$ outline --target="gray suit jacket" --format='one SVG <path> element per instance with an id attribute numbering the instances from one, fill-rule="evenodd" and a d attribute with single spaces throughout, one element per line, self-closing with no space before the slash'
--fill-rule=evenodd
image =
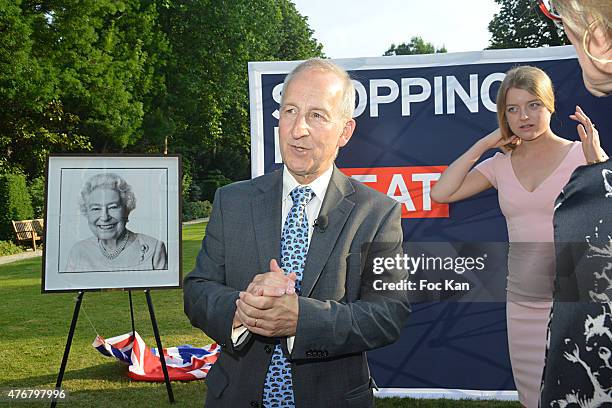
<path id="1" fill-rule="evenodd" d="M 372 289 L 372 270 L 363 267 L 361 260 L 362 245 L 371 242 L 391 243 L 391 252 L 401 251 L 402 234 L 399 203 L 344 175 L 335 167 L 319 214 L 328 216 L 328 225 L 324 231 L 315 229 L 310 244 L 302 281 L 297 330 L 290 358 L 296 407 L 368 407 L 373 404 L 372 387 L 365 351 L 393 343 L 398 337 L 410 312 L 406 294 L 402 292 L 379 292 Z M 215 196 L 212 213 L 194 270 L 185 278 L 184 287 L 185 312 L 194 326 L 199 328 L 222 346 L 221 355 L 208 374 L 207 407 L 261 407 L 264 380 L 275 343 L 280 342 L 287 355 L 286 340 L 253 335 L 235 348 L 231 341 L 232 323 L 239 291 L 245 290 L 255 275 L 269 271 L 269 260 L 280 256 L 282 170 L 250 180 L 235 183 L 218 190 Z M 406 271 L 391 271 L 383 278 L 387 281 L 399 281 L 406 278 Z"/>

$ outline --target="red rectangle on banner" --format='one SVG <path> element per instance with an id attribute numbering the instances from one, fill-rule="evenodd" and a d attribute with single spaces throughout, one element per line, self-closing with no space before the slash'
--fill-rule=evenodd
<path id="1" fill-rule="evenodd" d="M 345 174 L 356 179 L 396 200 L 402 204 L 402 218 L 449 218 L 449 205 L 437 203 L 431 200 L 430 193 L 431 189 L 447 166 L 415 166 L 413 167 L 387 167 L 365 168 L 345 168 L 339 169 Z"/>

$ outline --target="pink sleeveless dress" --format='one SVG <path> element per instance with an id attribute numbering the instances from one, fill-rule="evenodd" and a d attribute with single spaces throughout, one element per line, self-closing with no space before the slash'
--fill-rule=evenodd
<path id="1" fill-rule="evenodd" d="M 528 408 L 537 407 L 544 364 L 547 325 L 551 306 L 555 266 L 553 223 L 554 203 L 576 167 L 586 164 L 580 141 L 574 143 L 556 170 L 531 192 L 525 189 L 516 176 L 511 164 L 511 154 L 498 153 L 474 167 L 484 175 L 498 191 L 499 205 L 506 220 L 510 245 L 508 257 L 507 302 L 507 324 L 509 351 L 513 374 L 521 404 Z"/>

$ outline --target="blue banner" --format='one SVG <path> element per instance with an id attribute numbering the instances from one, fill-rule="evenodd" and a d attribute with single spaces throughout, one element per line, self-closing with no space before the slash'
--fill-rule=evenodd
<path id="1" fill-rule="evenodd" d="M 557 107 L 550 126 L 556 134 L 570 140 L 579 140 L 575 122 L 568 118 L 579 104 L 599 129 L 602 146 L 608 153 L 612 152 L 612 98 L 595 98 L 585 89 L 573 46 L 535 49 L 498 50 L 463 53 L 334 60 L 351 74 L 357 89 L 356 131 L 348 145 L 340 151 L 335 164 L 346 173 L 402 202 L 404 241 L 433 242 L 507 242 L 506 222 L 499 209 L 496 190 L 491 189 L 477 196 L 449 206 L 430 202 L 429 189 L 445 168 L 475 142 L 497 127 L 495 97 L 505 72 L 516 65 L 534 65 L 546 71 L 554 83 Z M 478 390 L 480 396 L 492 398 L 516 398 L 516 394 L 504 392 L 515 389 L 508 354 L 504 303 L 429 303 L 413 305 L 414 312 L 399 341 L 391 346 L 368 353 L 374 379 L 390 395 L 426 394 L 433 396 L 473 396 L 464 390 Z M 249 64 L 252 136 L 252 177 L 264 174 L 281 166 L 277 140 L 278 110 L 284 76 L 299 62 L 259 62 Z M 481 160 L 496 153 L 490 151 Z"/>

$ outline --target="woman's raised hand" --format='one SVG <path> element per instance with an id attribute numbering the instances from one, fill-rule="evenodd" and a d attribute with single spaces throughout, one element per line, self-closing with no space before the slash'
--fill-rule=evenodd
<path id="1" fill-rule="evenodd" d="M 607 157 L 601 148 L 598 131 L 590 119 L 579 106 L 576 106 L 576 112 L 568 117 L 578 122 L 577 129 L 580 138 L 582 142 L 582 146 L 585 158 L 588 164 L 593 164 L 607 160 Z"/>
<path id="2" fill-rule="evenodd" d="M 499 128 L 496 129 L 484 137 L 482 140 L 489 149 L 498 148 L 504 152 L 508 152 L 510 150 L 509 147 L 511 145 L 518 145 L 520 139 L 516 136 L 513 135 L 510 139 L 504 139 Z"/>

